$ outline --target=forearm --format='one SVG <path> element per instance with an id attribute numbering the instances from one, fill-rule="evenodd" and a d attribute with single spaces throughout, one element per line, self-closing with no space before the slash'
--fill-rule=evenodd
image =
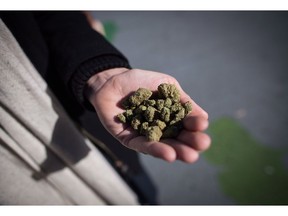
<path id="1" fill-rule="evenodd" d="M 51 58 L 51 62 L 57 70 L 52 73 L 57 73 L 56 76 L 63 81 L 63 83 L 74 98 L 88 109 L 92 110 L 92 108 L 85 99 L 84 94 L 84 89 L 89 78 L 98 73 L 110 69 L 123 67 L 130 68 L 128 61 L 122 54 L 100 34 L 91 28 L 85 16 L 80 12 L 35 12 L 35 17 L 48 46 Z"/>

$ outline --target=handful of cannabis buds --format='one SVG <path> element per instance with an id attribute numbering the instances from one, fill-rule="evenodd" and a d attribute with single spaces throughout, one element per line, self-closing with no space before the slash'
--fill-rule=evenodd
<path id="1" fill-rule="evenodd" d="M 129 123 L 133 129 L 139 132 L 140 135 L 146 136 L 148 141 L 158 141 L 162 138 L 175 138 L 180 132 L 183 127 L 182 120 L 188 113 L 192 111 L 192 104 L 188 101 L 182 105 L 180 102 L 180 93 L 176 86 L 172 84 L 162 83 L 157 88 L 158 91 L 153 93 L 153 92 L 149 90 L 144 88 L 140 88 L 136 91 L 129 97 L 124 100 L 122 104 L 123 108 L 126 109 L 123 113 L 117 115 L 118 120 L 123 123 Z"/>

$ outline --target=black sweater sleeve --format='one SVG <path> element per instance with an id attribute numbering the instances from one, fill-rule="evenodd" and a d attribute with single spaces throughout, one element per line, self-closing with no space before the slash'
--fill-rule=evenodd
<path id="1" fill-rule="evenodd" d="M 98 72 L 108 69 L 120 67 L 130 68 L 128 60 L 100 34 L 92 29 L 86 19 L 85 15 L 80 12 L 34 12 L 34 17 L 47 44 L 51 58 L 59 76 L 67 87 L 81 104 L 87 108 L 92 109 L 91 105 L 88 104 L 83 95 L 85 84 L 90 77 Z"/>

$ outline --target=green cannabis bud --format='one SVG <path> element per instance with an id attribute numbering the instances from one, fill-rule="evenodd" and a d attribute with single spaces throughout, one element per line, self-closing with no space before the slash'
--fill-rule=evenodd
<path id="1" fill-rule="evenodd" d="M 175 102 L 179 102 L 180 100 L 180 93 L 176 86 L 174 85 L 163 83 L 158 86 L 158 90 L 160 97 L 169 98 L 173 100 Z"/>
<path id="2" fill-rule="evenodd" d="M 163 83 L 157 87 L 157 92 L 153 92 L 149 90 L 144 88 L 140 88 L 136 91 L 129 97 L 125 99 L 122 103 L 123 108 L 126 109 L 124 112 L 117 115 L 118 120 L 123 123 L 128 123 L 134 130 L 138 131 L 139 135 L 145 136 L 148 141 L 158 141 L 162 138 L 174 138 L 178 136 L 183 127 L 182 121 L 186 115 L 192 111 L 192 104 L 188 101 L 182 105 L 180 102 L 180 92 L 175 85 L 171 84 Z"/>
<path id="3" fill-rule="evenodd" d="M 152 126 L 157 126 L 162 130 L 166 127 L 166 123 L 158 119 L 156 120 L 152 123 Z"/>
<path id="4" fill-rule="evenodd" d="M 121 113 L 117 115 L 117 118 L 121 121 L 119 122 L 126 123 L 126 118 L 124 114 L 122 113 Z"/>
<path id="5" fill-rule="evenodd" d="M 152 122 L 154 119 L 156 111 L 157 111 L 156 108 L 155 108 L 151 106 L 149 106 L 145 111 L 144 115 L 145 119 L 149 122 Z"/>
<path id="6" fill-rule="evenodd" d="M 161 119 L 166 122 L 169 122 L 170 120 L 170 115 L 171 113 L 169 108 L 165 107 L 163 107 L 161 111 Z"/>
<path id="7" fill-rule="evenodd" d="M 138 130 L 141 124 L 142 118 L 142 116 L 138 114 L 139 115 L 134 116 L 131 122 L 131 125 L 134 130 Z"/>
<path id="8" fill-rule="evenodd" d="M 143 101 L 147 100 L 151 97 L 152 93 L 153 92 L 149 90 L 144 88 L 140 88 L 129 98 L 129 102 L 130 102 L 132 106 L 139 106 Z"/>
<path id="9" fill-rule="evenodd" d="M 148 128 L 146 134 L 147 139 L 150 141 L 159 141 L 162 135 L 162 131 L 161 131 L 160 127 L 156 126 L 151 126 L 149 127 Z"/>

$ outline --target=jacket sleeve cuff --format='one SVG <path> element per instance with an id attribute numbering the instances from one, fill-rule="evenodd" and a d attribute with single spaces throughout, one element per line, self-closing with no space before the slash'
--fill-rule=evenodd
<path id="1" fill-rule="evenodd" d="M 116 68 L 121 68 L 119 67 L 131 69 L 129 68 L 131 68 L 128 61 L 125 59 L 115 55 L 111 55 L 107 56 L 99 56 L 86 61 L 79 66 L 71 78 L 70 82 L 70 86 L 73 94 L 78 102 L 86 109 L 91 111 L 95 111 L 95 110 L 91 103 L 86 99 L 84 95 L 84 91 L 87 81 L 94 75 L 105 70 Z"/>

